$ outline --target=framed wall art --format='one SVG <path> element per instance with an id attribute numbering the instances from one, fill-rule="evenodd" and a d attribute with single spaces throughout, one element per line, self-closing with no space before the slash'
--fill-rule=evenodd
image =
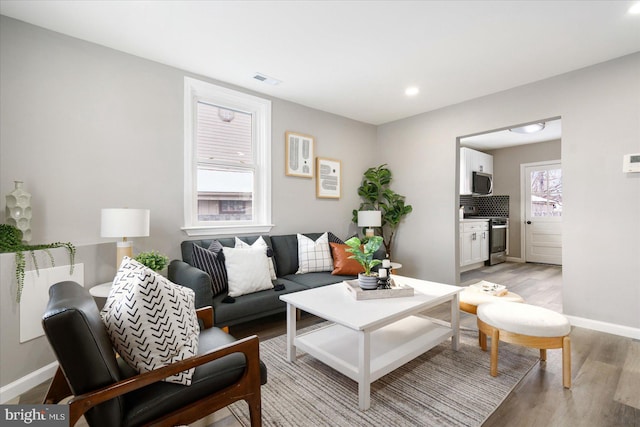
<path id="1" fill-rule="evenodd" d="M 341 198 L 341 163 L 339 160 L 317 157 L 316 192 L 316 197 L 321 198 Z"/>
<path id="2" fill-rule="evenodd" d="M 286 157 L 285 162 L 285 172 L 287 176 L 294 176 L 308 178 L 313 178 L 314 174 L 314 138 L 308 135 L 287 131 L 285 134 L 285 151 Z"/>

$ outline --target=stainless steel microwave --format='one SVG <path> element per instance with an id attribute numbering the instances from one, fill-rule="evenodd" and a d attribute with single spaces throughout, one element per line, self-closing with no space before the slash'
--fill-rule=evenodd
<path id="1" fill-rule="evenodd" d="M 473 195 L 491 195 L 493 190 L 493 179 L 491 174 L 473 171 L 472 174 L 472 191 Z"/>

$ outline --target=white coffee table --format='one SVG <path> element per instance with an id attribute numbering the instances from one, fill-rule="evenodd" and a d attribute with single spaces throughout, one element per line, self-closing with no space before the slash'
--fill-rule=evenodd
<path id="1" fill-rule="evenodd" d="M 348 292 L 343 283 L 283 295 L 279 298 L 287 303 L 287 360 L 293 363 L 296 359 L 296 349 L 304 351 L 353 380 L 359 383 L 359 407 L 363 410 L 370 408 L 370 387 L 371 383 L 448 339 L 452 338 L 452 348 L 457 351 L 459 343 L 459 325 L 458 294 L 462 288 L 455 286 L 392 275 L 396 283 L 409 285 L 414 288 L 415 295 L 411 297 L 376 299 L 356 301 Z M 299 335 L 296 331 L 296 308 L 333 322 L 333 324 Z M 451 323 L 429 318 L 419 313 L 443 303 L 449 303 L 451 308 Z"/>

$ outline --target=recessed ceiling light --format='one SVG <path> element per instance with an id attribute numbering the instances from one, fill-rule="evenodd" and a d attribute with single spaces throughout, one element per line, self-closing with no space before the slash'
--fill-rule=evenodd
<path id="1" fill-rule="evenodd" d="M 419 92 L 419 88 L 417 87 L 409 87 L 405 90 L 405 94 L 408 96 L 414 96 L 418 94 Z"/>
<path id="2" fill-rule="evenodd" d="M 517 133 L 525 134 L 529 134 L 537 132 L 542 130 L 546 127 L 544 122 L 539 122 L 541 123 L 535 123 L 515 128 L 510 128 L 509 131 Z"/>
<path id="3" fill-rule="evenodd" d="M 637 2 L 628 9 L 628 13 L 631 14 L 640 14 L 640 2 Z"/>

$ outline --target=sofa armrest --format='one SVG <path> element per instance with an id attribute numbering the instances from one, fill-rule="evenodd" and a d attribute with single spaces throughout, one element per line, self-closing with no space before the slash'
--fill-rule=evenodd
<path id="1" fill-rule="evenodd" d="M 211 286 L 211 278 L 207 273 L 180 260 L 174 260 L 169 264 L 168 271 L 168 279 L 175 283 L 192 289 L 195 293 L 195 307 L 199 308 L 212 305 L 213 293 Z"/>

